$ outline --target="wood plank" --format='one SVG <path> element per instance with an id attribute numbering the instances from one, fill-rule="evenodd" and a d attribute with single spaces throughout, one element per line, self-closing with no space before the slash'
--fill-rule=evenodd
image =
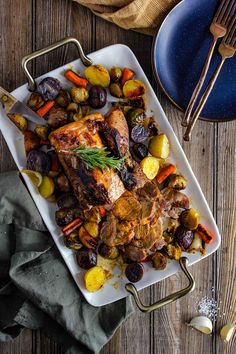
<path id="1" fill-rule="evenodd" d="M 138 309 L 123 325 L 117 332 L 109 343 L 105 346 L 101 352 L 101 354 L 119 354 L 128 353 L 145 354 L 150 352 L 151 326 L 150 328 L 151 315 L 141 313 Z M 99 49 L 112 44 L 121 43 L 130 47 L 137 57 L 142 67 L 150 80 L 151 77 L 151 70 L 150 51 L 152 38 L 150 37 L 129 31 L 124 30 L 99 18 L 96 18 L 95 25 L 96 33 L 96 37 L 95 49 Z M 143 302 L 149 304 L 151 300 L 151 289 L 149 288 L 140 292 Z M 120 63 L 121 67 L 125 65 L 125 63 Z"/>
<path id="2" fill-rule="evenodd" d="M 216 152 L 217 170 L 217 192 L 216 196 L 217 204 L 217 221 L 222 237 L 222 244 L 215 258 L 215 287 L 220 309 L 218 319 L 216 325 L 216 331 L 218 334 L 220 330 L 227 322 L 236 323 L 236 265 L 235 261 L 236 247 L 236 201 L 235 197 L 236 193 L 236 162 L 235 158 L 236 148 L 236 142 L 235 138 L 236 132 L 236 122 L 221 123 L 217 128 L 217 148 Z M 223 343 L 219 336 L 216 336 L 214 344 L 216 353 L 234 354 L 236 349 L 236 336 L 236 334 L 228 345 Z"/>

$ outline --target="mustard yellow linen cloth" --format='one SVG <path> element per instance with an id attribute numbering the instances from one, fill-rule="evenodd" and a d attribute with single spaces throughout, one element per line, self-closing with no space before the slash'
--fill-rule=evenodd
<path id="1" fill-rule="evenodd" d="M 87 7 L 93 11 L 93 13 L 125 29 L 130 29 L 150 35 L 154 35 L 157 29 L 160 25 L 166 15 L 180 0 L 73 0 L 80 4 Z"/>

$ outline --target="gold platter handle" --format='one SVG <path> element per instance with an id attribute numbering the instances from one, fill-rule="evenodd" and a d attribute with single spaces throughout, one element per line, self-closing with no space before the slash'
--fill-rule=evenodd
<path id="1" fill-rule="evenodd" d="M 84 65 L 87 66 L 92 65 L 92 60 L 85 55 L 81 45 L 79 41 L 76 39 L 72 37 L 67 37 L 53 44 L 41 49 L 34 52 L 26 56 L 22 59 L 22 67 L 25 74 L 28 80 L 28 89 L 33 92 L 36 88 L 36 83 L 29 71 L 27 67 L 28 63 L 32 60 L 43 55 L 55 50 L 56 49 L 60 47 L 71 43 L 75 45 L 78 49 L 79 55 Z"/>
<path id="2" fill-rule="evenodd" d="M 135 301 L 138 308 L 143 312 L 148 313 L 161 308 L 162 307 L 171 303 L 184 296 L 188 293 L 194 290 L 195 286 L 195 282 L 192 276 L 188 270 L 187 268 L 188 262 L 188 258 L 186 257 L 181 257 L 179 261 L 181 269 L 185 274 L 187 277 L 189 281 L 189 285 L 187 287 L 167 296 L 164 298 L 159 300 L 155 303 L 148 306 L 143 304 L 140 299 L 136 287 L 131 283 L 126 284 L 125 287 L 127 291 L 133 295 Z"/>

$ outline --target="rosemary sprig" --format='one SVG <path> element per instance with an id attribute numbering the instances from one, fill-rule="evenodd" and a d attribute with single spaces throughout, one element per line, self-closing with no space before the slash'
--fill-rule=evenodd
<path id="1" fill-rule="evenodd" d="M 105 147 L 100 148 L 92 147 L 90 147 L 92 148 L 80 146 L 82 147 L 78 147 L 71 150 L 72 151 L 77 154 L 78 154 L 79 158 L 85 163 L 87 168 L 91 168 L 98 167 L 102 172 L 104 168 L 105 169 L 109 170 L 111 168 L 110 167 L 114 169 L 120 170 L 123 164 L 125 158 L 116 158 L 112 156 L 109 156 L 111 152 L 107 151 Z"/>

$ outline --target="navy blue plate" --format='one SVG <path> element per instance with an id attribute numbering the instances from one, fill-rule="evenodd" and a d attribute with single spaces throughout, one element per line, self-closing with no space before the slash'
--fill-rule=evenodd
<path id="1" fill-rule="evenodd" d="M 168 97 L 178 108 L 185 110 L 198 80 L 212 39 L 209 29 L 210 24 L 219 5 L 219 0 L 183 0 L 169 13 L 159 29 L 153 44 L 153 68 L 157 80 Z M 202 112 L 202 119 L 210 121 L 226 121 L 236 119 L 236 57 L 226 60 L 224 65 L 210 96 Z M 220 56 L 216 48 L 212 61 L 203 90 L 204 90 L 210 77 L 220 60 Z"/>

